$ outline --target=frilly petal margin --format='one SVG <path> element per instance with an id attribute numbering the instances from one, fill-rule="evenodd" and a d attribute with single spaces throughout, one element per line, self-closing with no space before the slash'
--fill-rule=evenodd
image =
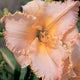
<path id="1" fill-rule="evenodd" d="M 74 38 L 73 44 L 72 45 L 70 49 L 71 53 L 70 57 L 70 61 L 72 65 L 71 66 L 73 70 L 76 74 L 76 76 L 80 76 L 80 35 L 76 35 Z"/>
<path id="2" fill-rule="evenodd" d="M 51 3 L 46 3 L 46 4 L 39 12 L 37 16 L 38 20 L 39 18 L 39 23 L 35 24 L 38 25 L 42 25 L 47 31 L 48 29 L 49 34 L 54 37 L 54 36 L 57 37 L 62 40 L 66 33 L 72 29 L 76 26 L 76 23 L 78 19 L 77 19 L 79 8 L 79 2 L 77 1 L 68 0 L 66 1 L 62 3 L 63 2 L 58 2 L 54 1 Z"/>
<path id="3" fill-rule="evenodd" d="M 30 63 L 30 61 L 29 56 L 20 54 L 15 54 L 14 52 L 14 55 L 18 63 L 20 64 L 21 68 L 23 68 L 29 65 Z"/>
<path id="4" fill-rule="evenodd" d="M 73 41 L 75 36 L 79 33 L 77 26 L 75 26 L 75 27 L 67 32 L 64 37 L 62 41 L 64 42 L 62 43 L 65 43 L 68 47 L 72 45 L 72 41 Z"/>
<path id="5" fill-rule="evenodd" d="M 70 78 L 69 80 L 80 80 L 80 77 L 78 76 L 74 78 Z"/>
<path id="6" fill-rule="evenodd" d="M 40 41 L 36 38 L 32 43 L 29 51 L 29 55 L 31 59 L 31 64 L 30 64 L 33 71 L 38 77 L 42 77 L 43 79 L 44 80 L 61 80 L 63 74 L 63 70 L 67 70 L 68 72 L 68 65 L 65 65 L 66 62 L 64 62 L 67 58 L 69 56 L 69 52 L 68 54 L 66 50 L 64 47 L 60 46 L 56 49 L 50 50 L 52 49 L 47 48 L 43 43 L 39 42 Z M 65 67 L 67 69 L 64 69 L 64 65 Z M 66 73 L 65 71 L 64 74 Z"/>
<path id="7" fill-rule="evenodd" d="M 26 54 L 31 43 L 35 38 L 36 36 L 36 29 L 32 28 L 32 22 L 33 24 L 36 20 L 36 18 L 32 16 L 28 15 L 25 14 L 20 12 L 17 12 L 14 14 L 13 15 L 9 13 L 9 14 L 4 16 L 1 20 L 1 22 L 4 22 L 5 24 L 5 28 L 6 30 L 4 35 L 6 43 L 6 46 L 14 53 Z"/>
<path id="8" fill-rule="evenodd" d="M 68 42 L 68 49 L 70 52 L 71 53 L 69 57 L 70 67 L 70 68 L 67 75 L 66 74 L 66 78 L 69 78 L 66 80 L 80 80 L 80 36 L 78 32 L 78 34 L 73 36 L 73 35 L 71 34 L 75 31 L 72 31 L 72 33 L 70 31 L 71 35 L 70 36 L 72 35 L 72 37 L 70 38 L 70 42 Z"/>
<path id="9" fill-rule="evenodd" d="M 71 2 L 67 0 L 67 2 L 65 3 L 67 7 L 65 9 L 62 14 L 65 13 L 62 17 L 61 15 L 61 18 L 56 22 L 54 23 L 57 23 L 52 25 L 55 25 L 51 28 L 50 33 L 51 35 L 53 32 L 53 38 L 55 36 L 59 38 L 61 40 L 63 40 L 65 35 L 76 26 L 76 23 L 78 19 L 77 19 L 79 8 L 79 2 L 77 1 L 75 2 L 71 1 Z M 69 6 L 72 5 L 71 7 Z M 66 13 L 64 12 L 67 11 Z M 68 8 L 68 12 L 67 10 Z"/>

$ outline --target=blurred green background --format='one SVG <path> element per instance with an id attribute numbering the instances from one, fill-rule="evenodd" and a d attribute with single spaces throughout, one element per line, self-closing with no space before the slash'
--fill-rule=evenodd
<path id="1" fill-rule="evenodd" d="M 0 24 L 0 80 L 43 80 L 41 78 L 37 78 L 35 74 L 34 74 L 30 68 L 30 66 L 27 67 L 22 69 L 21 68 L 20 66 L 15 59 L 13 54 L 11 53 L 13 52 L 11 52 L 7 49 L 5 45 L 5 41 L 3 37 L 4 37 L 3 34 L 5 30 L 4 25 L 5 24 Z M 4 14 L 8 14 L 8 12 L 15 13 L 13 12 L 20 10 L 18 11 L 22 11 L 21 5 L 23 5 L 30 1 L 30 0 L 1 0 L 0 5 L 0 18 L 3 17 Z M 80 18 L 78 15 L 78 19 L 79 19 L 77 23 L 77 25 L 80 32 L 80 26 L 79 28 L 80 24 Z M 10 1 L 12 1 L 11 5 L 10 6 Z M 7 4 L 4 2 L 7 1 Z M 17 1 L 17 3 L 15 2 Z"/>

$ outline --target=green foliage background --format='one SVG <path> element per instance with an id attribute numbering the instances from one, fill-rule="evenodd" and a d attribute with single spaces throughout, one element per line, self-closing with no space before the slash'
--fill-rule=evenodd
<path id="1" fill-rule="evenodd" d="M 27 67 L 22 69 L 21 68 L 20 66 L 15 59 L 13 53 L 12 55 L 12 51 L 11 53 L 6 47 L 0 47 L 0 80 L 43 80 L 41 78 L 37 78 L 35 74 L 34 74 L 30 68 L 30 66 Z M 4 8 L 6 9 L 0 10 L 0 19 L 4 14 L 8 14 L 8 12 L 9 12 L 7 8 Z M 5 30 L 4 28 L 0 26 L 0 39 L 3 38 L 3 34 Z M 77 25 L 80 32 L 80 26 L 79 28 L 80 24 L 80 17 L 78 17 L 79 19 L 77 23 Z M 31 0 L 25 0 L 25 4 L 29 1 Z M 48 1 L 52 1 L 50 0 L 45 0 Z"/>

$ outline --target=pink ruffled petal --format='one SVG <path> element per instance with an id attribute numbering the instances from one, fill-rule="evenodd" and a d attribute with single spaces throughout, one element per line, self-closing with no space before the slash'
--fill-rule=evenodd
<path id="1" fill-rule="evenodd" d="M 76 74 L 78 76 L 80 76 L 80 36 L 78 34 L 74 39 L 73 44 L 70 49 L 71 50 L 70 61 L 72 65 L 73 66 L 71 66 L 73 70 Z"/>
<path id="2" fill-rule="evenodd" d="M 79 32 L 77 27 L 75 27 L 69 31 L 64 37 L 63 40 L 63 44 L 64 42 L 67 46 L 71 46 L 73 44 L 71 43 L 74 38 Z"/>
<path id="3" fill-rule="evenodd" d="M 69 80 L 78 80 L 79 79 L 78 76 L 80 76 L 80 35 L 77 34 L 77 35 L 72 38 L 69 43 L 71 44 L 68 45 L 68 49 L 71 54 L 70 54 L 69 59 L 71 66 L 70 64 L 70 69 L 68 74 Z"/>
<path id="4" fill-rule="evenodd" d="M 6 44 L 9 49 L 15 53 L 17 53 L 26 54 L 31 43 L 35 38 L 36 36 L 36 31 L 33 27 L 32 29 L 32 26 L 31 26 L 34 21 L 35 21 L 35 17 L 31 16 L 27 16 L 23 13 L 16 13 L 12 15 L 11 14 L 7 14 L 9 15 L 3 17 L 2 20 L 2 22 L 5 22 L 5 26 L 6 30 L 4 37 L 5 35 Z"/>
<path id="5" fill-rule="evenodd" d="M 26 5 L 22 6 L 23 10 L 23 12 L 28 13 L 26 14 L 34 15 L 38 12 L 41 7 L 42 5 L 43 7 L 44 2 L 40 0 L 34 0 L 32 1 L 27 3 Z"/>
<path id="6" fill-rule="evenodd" d="M 52 29 L 51 27 L 50 34 L 51 34 L 54 36 L 58 37 L 59 39 L 63 39 L 66 33 L 67 35 L 68 31 L 69 31 L 75 27 L 76 25 L 78 13 L 79 8 L 78 10 L 79 4 L 78 2 L 75 2 L 71 4 L 75 5 L 66 13 L 66 14 L 61 17 L 53 27 Z M 52 33 L 53 33 L 54 34 L 52 34 Z"/>
<path id="7" fill-rule="evenodd" d="M 61 74 L 62 79 L 64 75 L 65 76 L 68 72 L 70 63 L 69 62 L 68 57 L 70 54 L 71 53 L 67 52 L 67 49 L 60 45 L 62 45 L 60 42 L 57 47 L 58 48 L 50 49 L 52 51 L 48 51 L 48 50 L 47 48 L 48 54 L 51 58 L 53 61 L 54 62 L 56 63 L 57 67 L 57 69 L 60 76 Z"/>
<path id="8" fill-rule="evenodd" d="M 78 13 L 79 7 L 79 3 L 77 0 L 76 2 L 69 0 L 66 1 L 62 3 L 60 2 L 54 2 L 54 1 L 51 3 L 47 3 L 39 12 L 38 16 L 37 16 L 39 20 L 39 24 L 37 25 L 41 25 L 40 24 L 47 30 L 48 30 L 49 34 L 54 37 L 55 36 L 59 38 L 60 39 L 64 38 L 63 37 L 67 32 L 75 27 L 77 20 Z"/>
<path id="9" fill-rule="evenodd" d="M 77 66 L 75 65 L 80 63 L 80 36 L 78 34 L 74 39 L 74 41 L 72 41 L 73 43 L 70 49 L 71 50 L 70 61 L 71 61 L 72 65 Z"/>
<path id="10" fill-rule="evenodd" d="M 64 64 L 63 75 L 61 80 L 69 80 L 68 73 L 68 72 L 70 68 L 69 69 L 70 63 L 68 57 L 66 60 L 65 58 Z"/>
<path id="11" fill-rule="evenodd" d="M 15 57 L 18 63 L 20 64 L 21 68 L 23 68 L 29 65 L 30 64 L 30 60 L 28 56 L 26 55 L 18 54 L 14 54 Z"/>
<path id="12" fill-rule="evenodd" d="M 66 49 L 64 47 L 60 46 L 56 49 L 50 49 L 46 47 L 43 43 L 39 42 L 38 38 L 37 40 L 36 38 L 31 45 L 29 54 L 31 59 L 31 64 L 32 62 L 31 67 L 32 69 L 38 77 L 43 77 L 43 80 L 60 80 L 61 78 L 61 76 L 63 72 L 64 64 L 64 60 L 67 58 L 68 54 L 66 51 Z"/>
<path id="13" fill-rule="evenodd" d="M 70 78 L 69 80 L 80 80 L 80 77 L 78 76 L 74 78 Z"/>

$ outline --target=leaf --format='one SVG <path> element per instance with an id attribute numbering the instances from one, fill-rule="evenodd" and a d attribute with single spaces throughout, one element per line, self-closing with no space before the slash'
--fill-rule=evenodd
<path id="1" fill-rule="evenodd" d="M 21 71 L 19 80 L 25 80 L 25 78 L 27 74 L 27 68 L 22 68 Z"/>
<path id="2" fill-rule="evenodd" d="M 43 0 L 46 2 L 52 2 L 54 0 Z"/>
<path id="3" fill-rule="evenodd" d="M 3 17 L 4 13 L 0 10 L 0 18 Z"/>
<path id="4" fill-rule="evenodd" d="M 30 66 L 28 66 L 27 69 L 27 75 L 26 76 L 27 80 L 41 80 L 43 79 L 39 79 L 32 71 Z M 25 80 L 26 80 L 26 79 L 25 78 Z"/>
<path id="5" fill-rule="evenodd" d="M 80 17 L 78 17 L 77 28 L 78 26 L 79 33 L 80 31 Z"/>
<path id="6" fill-rule="evenodd" d="M 3 57 L 12 69 L 13 70 L 15 70 L 15 68 L 20 67 L 20 66 L 15 59 L 13 54 L 6 48 L 1 48 L 0 50 L 2 54 Z"/>
<path id="7" fill-rule="evenodd" d="M 31 80 L 39 80 L 39 77 L 38 79 L 34 73 L 32 73 L 30 79 Z"/>
<path id="8" fill-rule="evenodd" d="M 13 73 L 12 73 L 6 69 L 4 67 L 4 72 L 5 72 L 13 76 Z"/>
<path id="9" fill-rule="evenodd" d="M 21 68 L 19 64 L 17 62 L 13 54 L 12 55 L 12 51 L 11 53 L 7 48 L 1 48 L 0 51 L 2 55 L 5 60 L 9 65 L 13 71 L 13 76 L 13 80 L 19 80 L 20 72 Z M 7 73 L 12 75 L 10 72 L 11 71 L 5 70 Z"/>
<path id="10" fill-rule="evenodd" d="M 9 80 L 7 77 L 5 72 L 3 72 L 3 80 Z"/>
<path id="11" fill-rule="evenodd" d="M 5 15 L 9 13 L 9 10 L 6 8 L 3 9 L 4 15 Z"/>
<path id="12" fill-rule="evenodd" d="M 1 33 L 0 31 L 0 37 L 3 37 L 4 36 L 2 31 Z"/>
<path id="13" fill-rule="evenodd" d="M 25 4 L 31 1 L 33 0 L 26 0 L 25 3 Z"/>

